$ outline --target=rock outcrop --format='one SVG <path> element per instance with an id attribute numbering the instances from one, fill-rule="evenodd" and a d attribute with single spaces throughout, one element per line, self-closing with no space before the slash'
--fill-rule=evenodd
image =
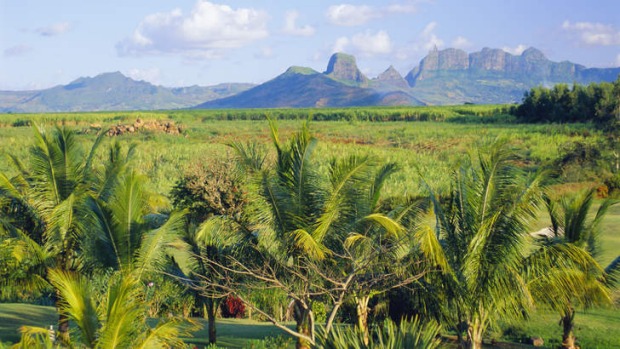
<path id="1" fill-rule="evenodd" d="M 336 53 L 331 56 L 327 68 L 324 74 L 334 79 L 360 85 L 364 85 L 368 83 L 368 78 L 357 68 L 356 60 L 354 56 L 342 53 Z"/>
<path id="2" fill-rule="evenodd" d="M 459 77 L 471 80 L 487 79 L 491 77 L 495 79 L 511 79 L 521 83 L 525 83 L 529 85 L 563 83 L 587 83 L 595 81 L 613 81 L 620 71 L 618 68 L 602 69 L 589 69 L 581 65 L 566 61 L 560 62 L 553 62 L 547 59 L 541 51 L 535 48 L 528 48 L 519 55 L 513 55 L 500 49 L 483 48 L 481 51 L 468 54 L 462 50 L 450 48 L 440 51 L 436 48 L 421 60 L 420 64 L 410 71 L 405 78 L 410 87 L 414 87 L 418 82 L 433 78 Z"/>

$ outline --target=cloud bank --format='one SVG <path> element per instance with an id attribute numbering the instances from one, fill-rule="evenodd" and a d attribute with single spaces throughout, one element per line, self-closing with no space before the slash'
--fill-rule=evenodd
<path id="1" fill-rule="evenodd" d="M 568 20 L 563 22 L 562 27 L 565 31 L 571 32 L 577 34 L 581 42 L 588 45 L 597 46 L 607 46 L 620 45 L 620 31 L 612 26 L 600 23 L 586 22 L 580 22 L 572 23 Z"/>
<path id="2" fill-rule="evenodd" d="M 191 57 L 213 58 L 222 56 L 227 50 L 239 48 L 258 40 L 265 38 L 269 35 L 267 28 L 268 15 L 263 11 L 247 8 L 234 9 L 229 6 L 216 4 L 202 0 L 197 2 L 189 14 L 184 14 L 179 8 L 169 12 L 152 14 L 143 19 L 131 36 L 116 44 L 118 54 L 122 56 L 134 55 L 178 53 Z"/>

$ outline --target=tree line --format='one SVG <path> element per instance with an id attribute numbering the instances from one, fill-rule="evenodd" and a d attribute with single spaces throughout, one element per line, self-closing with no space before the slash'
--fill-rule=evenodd
<path id="1" fill-rule="evenodd" d="M 593 123 L 605 127 L 613 126 L 620 120 L 620 78 L 612 83 L 604 82 L 585 85 L 574 84 L 570 86 L 566 84 L 558 84 L 550 88 L 540 86 L 533 88 L 525 94 L 521 104 L 513 111 L 520 121 L 536 123 L 544 122 L 565 123 L 581 122 L 586 123 Z"/>
<path id="2" fill-rule="evenodd" d="M 177 347 L 195 328 L 195 322 L 179 314 L 149 326 L 147 305 L 154 291 L 152 280 L 162 278 L 179 285 L 209 320 L 209 341 L 216 343 L 216 316 L 219 305 L 232 297 L 297 340 L 296 348 L 348 348 L 353 342 L 362 348 L 403 347 L 434 348 L 440 330 L 453 330 L 464 347 L 480 349 L 485 333 L 503 317 L 522 318 L 540 304 L 556 310 L 563 322 L 562 341 L 565 348 L 575 348 L 573 328 L 576 307 L 610 303 L 610 292 L 618 283 L 619 260 L 605 268 L 597 263 L 599 224 L 614 201 L 606 200 L 592 219 L 588 215 L 596 192 L 558 198 L 544 194 L 549 183 L 546 171 L 530 172 L 518 167 L 515 157 L 501 141 L 471 157 L 452 173 L 452 187 L 448 195 L 438 196 L 430 186 L 425 197 L 385 197 L 385 189 L 400 166 L 362 155 L 335 158 L 327 164 L 319 163 L 314 156 L 318 142 L 306 122 L 288 139 L 281 139 L 276 121 L 270 120 L 271 148 L 256 143 L 230 142 L 231 157 L 193 164 L 169 195 L 174 207 L 164 208 L 158 195 L 145 191 L 146 178 L 133 169 L 131 159 L 137 148 L 113 143 L 101 152 L 102 136 L 85 150 L 71 129 L 57 128 L 50 132 L 35 126 L 29 159 L 12 158 L 14 173 L 0 175 L 0 257 L 3 262 L 1 288 L 2 298 L 47 288 L 59 311 L 57 342 L 51 343 L 46 329 L 23 327 L 21 347 L 80 346 L 95 348 L 130 347 Z M 396 291 L 410 300 L 404 311 L 382 327 L 371 328 L 369 318 L 373 303 Z M 529 224 L 544 207 L 549 213 L 551 227 L 546 234 L 531 235 Z M 284 303 L 296 325 L 292 329 L 284 324 L 276 309 L 256 294 L 267 294 Z M 353 304 L 351 327 L 335 326 L 347 304 Z M 319 308 L 325 313 L 318 321 Z"/>

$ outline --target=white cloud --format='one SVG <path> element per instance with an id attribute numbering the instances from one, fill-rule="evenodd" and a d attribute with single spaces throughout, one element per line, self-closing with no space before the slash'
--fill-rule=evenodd
<path id="1" fill-rule="evenodd" d="M 337 39 L 333 46 L 332 52 L 344 52 L 366 56 L 386 55 L 392 52 L 392 44 L 391 39 L 386 31 L 381 30 L 375 33 L 368 31 L 358 33 L 349 38 L 347 37 L 341 37 Z"/>
<path id="2" fill-rule="evenodd" d="M 135 80 L 141 80 L 149 82 L 155 84 L 160 84 L 161 72 L 159 68 L 153 67 L 152 68 L 140 69 L 136 68 L 128 70 L 125 74 L 129 77 Z"/>
<path id="3" fill-rule="evenodd" d="M 45 27 L 41 27 L 34 30 L 38 33 L 42 36 L 54 36 L 59 35 L 65 33 L 71 29 L 71 26 L 69 22 L 58 22 L 60 23 L 55 23 L 47 26 Z"/>
<path id="4" fill-rule="evenodd" d="M 521 55 L 528 47 L 529 46 L 522 44 L 520 44 L 515 47 L 509 47 L 505 46 L 501 49 L 504 51 L 514 55 Z"/>
<path id="5" fill-rule="evenodd" d="M 375 7 L 364 5 L 342 4 L 330 6 L 326 13 L 327 20 L 332 24 L 340 26 L 357 26 L 362 25 L 374 19 L 380 19 L 392 15 L 412 14 L 417 12 L 417 6 L 414 4 L 418 1 L 410 0 L 393 3 L 385 6 Z"/>
<path id="6" fill-rule="evenodd" d="M 348 46 L 350 42 L 350 40 L 346 37 L 341 37 L 336 40 L 331 51 L 336 53 L 339 52 L 346 52 Z"/>
<path id="7" fill-rule="evenodd" d="M 267 24 L 268 16 L 264 11 L 247 8 L 234 9 L 226 5 L 215 4 L 207 1 L 199 0 L 190 13 L 186 15 L 179 9 L 164 13 L 158 13 L 147 16 L 138 26 L 131 36 L 118 43 L 116 47 L 120 55 L 162 54 L 167 53 L 180 53 L 189 57 L 221 57 L 225 51 L 243 46 L 268 36 Z"/>
<path id="8" fill-rule="evenodd" d="M 13 46 L 8 48 L 3 51 L 3 56 L 6 57 L 13 57 L 22 56 L 26 54 L 31 51 L 32 51 L 32 47 L 29 46 L 24 44 L 20 44 L 20 45 Z"/>
<path id="9" fill-rule="evenodd" d="M 312 36 L 315 32 L 315 28 L 309 25 L 305 25 L 301 27 L 297 27 L 296 21 L 299 16 L 298 11 L 288 11 L 285 16 L 285 25 L 283 30 L 286 34 L 298 36 Z"/>
<path id="10" fill-rule="evenodd" d="M 365 31 L 367 32 L 355 34 L 351 39 L 351 43 L 355 50 L 360 53 L 364 55 L 371 56 L 385 54 L 389 54 L 392 50 L 392 45 L 391 40 L 387 32 L 383 31 L 379 31 L 375 34 L 373 34 L 369 31 Z"/>
<path id="11" fill-rule="evenodd" d="M 580 41 L 588 45 L 605 46 L 620 45 L 620 31 L 611 25 L 601 24 L 602 23 L 582 22 L 571 23 L 571 22 L 567 20 L 563 22 L 562 27 L 564 30 L 578 34 Z"/>
<path id="12" fill-rule="evenodd" d="M 620 67 L 620 55 L 619 53 L 616 57 L 615 65 L 616 67 Z"/>
<path id="13" fill-rule="evenodd" d="M 419 57 L 421 54 L 424 55 L 435 48 L 441 49 L 444 45 L 444 41 L 438 37 L 435 31 L 437 23 L 433 21 L 426 25 L 423 29 L 412 41 L 410 45 L 397 48 L 394 53 L 393 58 L 404 61 L 409 60 L 413 57 Z M 458 37 L 453 42 L 453 44 L 468 44 L 469 42 L 466 38 Z"/>
<path id="14" fill-rule="evenodd" d="M 380 17 L 380 12 L 367 5 L 362 5 L 358 6 L 349 4 L 332 5 L 328 9 L 326 15 L 328 19 L 332 24 L 342 26 L 356 26 L 364 24 L 374 18 Z"/>
<path id="15" fill-rule="evenodd" d="M 427 24 L 420 35 L 421 46 L 424 50 L 429 51 L 435 48 L 435 47 L 439 48 L 444 45 L 444 41 L 439 38 L 434 32 L 437 25 L 434 21 Z"/>
<path id="16" fill-rule="evenodd" d="M 472 43 L 466 38 L 461 36 L 457 36 L 452 42 L 451 46 L 455 48 L 463 49 L 468 48 L 472 46 Z"/>

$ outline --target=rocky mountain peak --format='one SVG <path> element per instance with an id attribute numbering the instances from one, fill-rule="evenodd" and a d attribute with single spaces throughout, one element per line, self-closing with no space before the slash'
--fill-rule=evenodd
<path id="1" fill-rule="evenodd" d="M 403 88 L 407 88 L 408 86 L 407 82 L 403 78 L 401 74 L 391 65 L 383 73 L 379 74 L 375 80 L 380 83 L 385 84 L 396 87 Z"/>
<path id="2" fill-rule="evenodd" d="M 391 65 L 384 72 L 378 75 L 377 79 L 380 80 L 387 80 L 402 79 L 402 77 L 398 71 Z"/>
<path id="3" fill-rule="evenodd" d="M 330 77 L 335 79 L 362 84 L 367 83 L 368 79 L 357 67 L 355 57 L 344 53 L 334 53 L 330 59 L 325 74 Z"/>

